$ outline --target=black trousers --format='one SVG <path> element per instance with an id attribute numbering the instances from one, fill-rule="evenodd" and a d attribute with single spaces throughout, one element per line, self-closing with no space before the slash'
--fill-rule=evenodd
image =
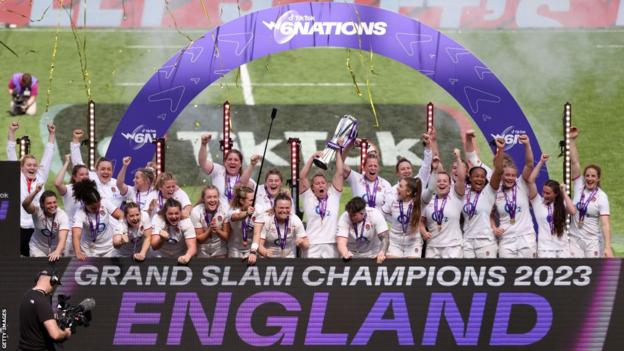
<path id="1" fill-rule="evenodd" d="M 29 244 L 31 237 L 34 232 L 34 228 L 20 228 L 20 255 L 25 257 L 29 257 L 30 255 Z"/>

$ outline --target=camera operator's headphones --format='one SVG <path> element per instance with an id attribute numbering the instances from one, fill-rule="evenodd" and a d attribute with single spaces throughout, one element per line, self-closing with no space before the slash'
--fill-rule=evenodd
<path id="1" fill-rule="evenodd" d="M 38 281 L 41 276 L 49 276 L 50 278 L 50 283 L 53 287 L 58 285 L 62 285 L 61 282 L 60 277 L 59 277 L 54 269 L 49 269 L 47 270 L 43 270 L 38 273 L 35 279 L 35 283 Z"/>

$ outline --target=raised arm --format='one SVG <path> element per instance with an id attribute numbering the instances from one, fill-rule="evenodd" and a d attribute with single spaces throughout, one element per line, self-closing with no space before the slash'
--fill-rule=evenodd
<path id="1" fill-rule="evenodd" d="M 578 128 L 572 127 L 570 131 L 570 154 L 571 170 L 571 174 L 572 180 L 577 179 L 581 174 L 580 160 L 578 151 L 576 143 L 576 140 L 579 134 Z"/>
<path id="2" fill-rule="evenodd" d="M 432 151 L 434 157 L 440 155 L 439 147 L 437 141 L 437 132 L 434 126 L 433 128 L 429 134 L 430 138 L 430 143 L 431 141 L 430 147 Z"/>
<path id="3" fill-rule="evenodd" d="M 201 136 L 201 143 L 198 154 L 198 162 L 200 166 L 206 174 L 211 174 L 213 167 L 213 162 L 207 159 L 208 153 L 208 144 L 212 137 L 211 134 L 206 133 Z"/>
<path id="4" fill-rule="evenodd" d="M 300 173 L 300 182 L 299 193 L 301 194 L 310 188 L 310 183 L 308 177 L 308 175 L 311 169 L 314 159 L 322 155 L 322 151 L 317 151 L 311 155 L 311 156 L 306 162 L 303 168 Z M 337 155 L 336 159 L 342 159 L 341 155 Z"/>
<path id="5" fill-rule="evenodd" d="M 41 190 L 43 188 L 43 184 L 41 183 L 37 183 L 35 191 L 28 194 L 22 203 L 22 206 L 27 213 L 32 214 L 35 212 L 36 208 L 32 203 L 34 199 Z"/>
<path id="6" fill-rule="evenodd" d="M 461 158 L 461 153 L 459 149 L 454 149 L 454 154 L 457 165 L 457 175 L 456 180 L 454 186 L 455 193 L 460 196 L 463 196 L 465 192 L 466 167 L 464 163 Z"/>
<path id="7" fill-rule="evenodd" d="M 344 159 L 339 155 L 335 158 L 335 163 L 336 167 L 334 175 L 332 179 L 332 184 L 335 189 L 339 191 L 343 191 L 344 179 L 344 167 L 345 167 L 344 163 Z"/>
<path id="8" fill-rule="evenodd" d="M 571 216 L 575 215 L 577 210 L 575 205 L 572 200 L 569 196 L 566 188 L 566 184 L 560 184 L 560 190 L 563 196 L 564 200 L 565 207 L 568 214 L 573 215 Z"/>
<path id="9" fill-rule="evenodd" d="M 547 162 L 549 158 L 549 154 L 542 154 L 539 161 L 532 171 L 527 181 L 529 188 L 529 199 L 531 200 L 535 198 L 538 194 L 538 190 L 535 182 L 538 176 L 543 165 Z"/>
<path id="10" fill-rule="evenodd" d="M 64 183 L 64 178 L 70 163 L 71 155 L 67 154 L 66 153 L 64 162 L 56 177 L 54 181 L 54 184 L 57 190 L 61 196 L 65 195 L 67 191 L 67 188 Z"/>
<path id="11" fill-rule="evenodd" d="M 474 130 L 471 129 L 465 132 L 465 140 L 464 144 L 465 156 L 468 163 L 470 167 L 480 166 L 484 168 L 489 178 L 492 173 L 492 171 L 487 165 L 482 162 L 476 140 L 476 134 Z"/>
<path id="12" fill-rule="evenodd" d="M 122 166 L 117 176 L 117 178 L 116 183 L 121 195 L 124 196 L 126 195 L 128 191 L 128 187 L 125 183 L 124 180 L 126 176 L 127 169 L 132 159 L 130 156 L 127 156 L 123 158 L 122 162 Z"/>
<path id="13" fill-rule="evenodd" d="M 37 171 L 37 179 L 43 183 L 47 181 L 55 149 L 55 133 L 56 129 L 54 124 L 50 123 L 47 127 L 49 135 L 48 136 L 48 142 L 45 146 L 43 155 L 40 161 L 39 167 Z"/>
<path id="14" fill-rule="evenodd" d="M 528 136 L 524 134 L 518 137 L 519 142 L 524 145 L 525 151 L 525 162 L 522 173 L 522 176 L 525 181 L 527 181 L 534 167 L 534 159 L 532 150 Z"/>
<path id="15" fill-rule="evenodd" d="M 18 160 L 16 153 L 16 140 L 15 133 L 19 127 L 19 123 L 16 121 L 14 121 L 10 123 L 8 130 L 8 135 L 6 152 L 7 154 L 7 160 L 14 161 Z"/>
<path id="16" fill-rule="evenodd" d="M 82 165 L 84 164 L 81 153 L 80 148 L 81 143 L 84 136 L 84 132 L 81 128 L 77 128 L 72 130 L 72 140 L 70 144 L 70 148 L 71 160 L 73 165 Z"/>
<path id="17" fill-rule="evenodd" d="M 430 174 L 433 157 L 433 153 L 431 149 L 431 139 L 429 133 L 423 133 L 422 138 L 425 145 L 422 162 L 420 167 L 418 173 L 417 177 L 421 180 L 422 184 L 426 184 L 428 180 Z"/>
<path id="18" fill-rule="evenodd" d="M 249 182 L 254 169 L 261 157 L 260 155 L 252 155 L 250 159 L 250 163 L 249 164 L 244 170 L 242 173 L 238 183 L 242 186 L 249 186 Z"/>
<path id="19" fill-rule="evenodd" d="M 502 138 L 495 139 L 497 151 L 494 160 L 494 166 L 495 168 L 492 174 L 490 181 L 490 185 L 496 192 L 499 188 L 502 177 L 504 165 L 504 148 L 505 144 Z"/>

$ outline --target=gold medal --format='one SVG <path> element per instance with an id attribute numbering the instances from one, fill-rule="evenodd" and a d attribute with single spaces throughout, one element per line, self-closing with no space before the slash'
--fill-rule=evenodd
<path id="1" fill-rule="evenodd" d="M 578 223 L 578 227 L 579 229 L 583 228 L 584 222 L 585 221 L 579 221 Z"/>
<path id="2" fill-rule="evenodd" d="M 442 225 L 440 223 L 438 226 L 438 230 L 440 233 L 442 229 Z"/>
<path id="3" fill-rule="evenodd" d="M 516 222 L 515 218 L 511 218 L 510 222 L 513 226 Z"/>

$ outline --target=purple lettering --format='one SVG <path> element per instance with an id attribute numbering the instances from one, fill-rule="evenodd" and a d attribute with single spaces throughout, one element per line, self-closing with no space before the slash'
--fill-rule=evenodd
<path id="1" fill-rule="evenodd" d="M 313 298 L 305 341 L 305 345 L 346 345 L 348 334 L 344 333 L 323 333 L 322 331 L 324 323 L 329 293 L 315 293 Z"/>
<path id="2" fill-rule="evenodd" d="M 290 317 L 284 316 L 277 317 L 273 316 L 267 317 L 266 326 L 271 327 L 280 327 L 280 330 L 274 334 L 266 336 L 257 334 L 252 327 L 252 317 L 255 310 L 261 305 L 269 303 L 273 303 L 281 305 L 289 312 L 297 312 L 301 311 L 301 307 L 296 298 L 287 293 L 275 291 L 268 291 L 254 294 L 249 297 L 239 306 L 236 317 L 236 329 L 242 341 L 252 346 L 269 346 L 274 345 L 280 342 L 280 345 L 293 345 L 298 321 L 298 317 L 294 316 Z"/>
<path id="3" fill-rule="evenodd" d="M 551 327 L 553 314 L 551 304 L 543 297 L 533 293 L 501 293 L 499 297 L 492 329 L 492 333 L 490 341 L 490 345 L 528 345 L 536 342 L 542 339 L 549 331 Z M 532 307 L 536 313 L 536 320 L 535 324 L 531 330 L 525 333 L 513 334 L 508 334 L 508 328 L 510 319 L 511 311 L 513 305 L 527 305 Z"/>
<path id="4" fill-rule="evenodd" d="M 160 322 L 160 313 L 137 313 L 135 309 L 136 305 L 141 303 L 158 304 L 162 304 L 165 300 L 165 293 L 156 292 L 152 293 L 148 292 L 125 292 L 122 297 L 119 315 L 117 319 L 117 324 L 113 344 L 116 345 L 156 345 L 157 333 L 131 333 L 132 325 L 158 325 Z"/>
<path id="5" fill-rule="evenodd" d="M 406 304 L 404 294 L 402 293 L 381 293 L 374 305 L 369 312 L 364 322 L 352 341 L 351 345 L 366 345 L 374 332 L 379 330 L 386 331 L 396 331 L 399 342 L 399 345 L 414 345 L 414 341 Z M 383 316 L 389 308 L 393 313 L 393 319 L 384 319 Z"/>
<path id="6" fill-rule="evenodd" d="M 218 293 L 216 303 L 214 309 L 211 328 L 203 307 L 196 293 L 192 292 L 185 292 L 176 294 L 167 340 L 167 345 L 180 345 L 185 321 L 188 314 L 202 345 L 222 345 L 231 299 L 231 293 Z"/>
<path id="7" fill-rule="evenodd" d="M 436 345 L 438 332 L 443 313 L 452 333 L 457 345 L 477 345 L 485 307 L 487 295 L 486 293 L 474 293 L 467 324 L 465 323 L 459 311 L 453 296 L 451 293 L 432 293 L 427 316 L 422 344 L 425 345 Z"/>

